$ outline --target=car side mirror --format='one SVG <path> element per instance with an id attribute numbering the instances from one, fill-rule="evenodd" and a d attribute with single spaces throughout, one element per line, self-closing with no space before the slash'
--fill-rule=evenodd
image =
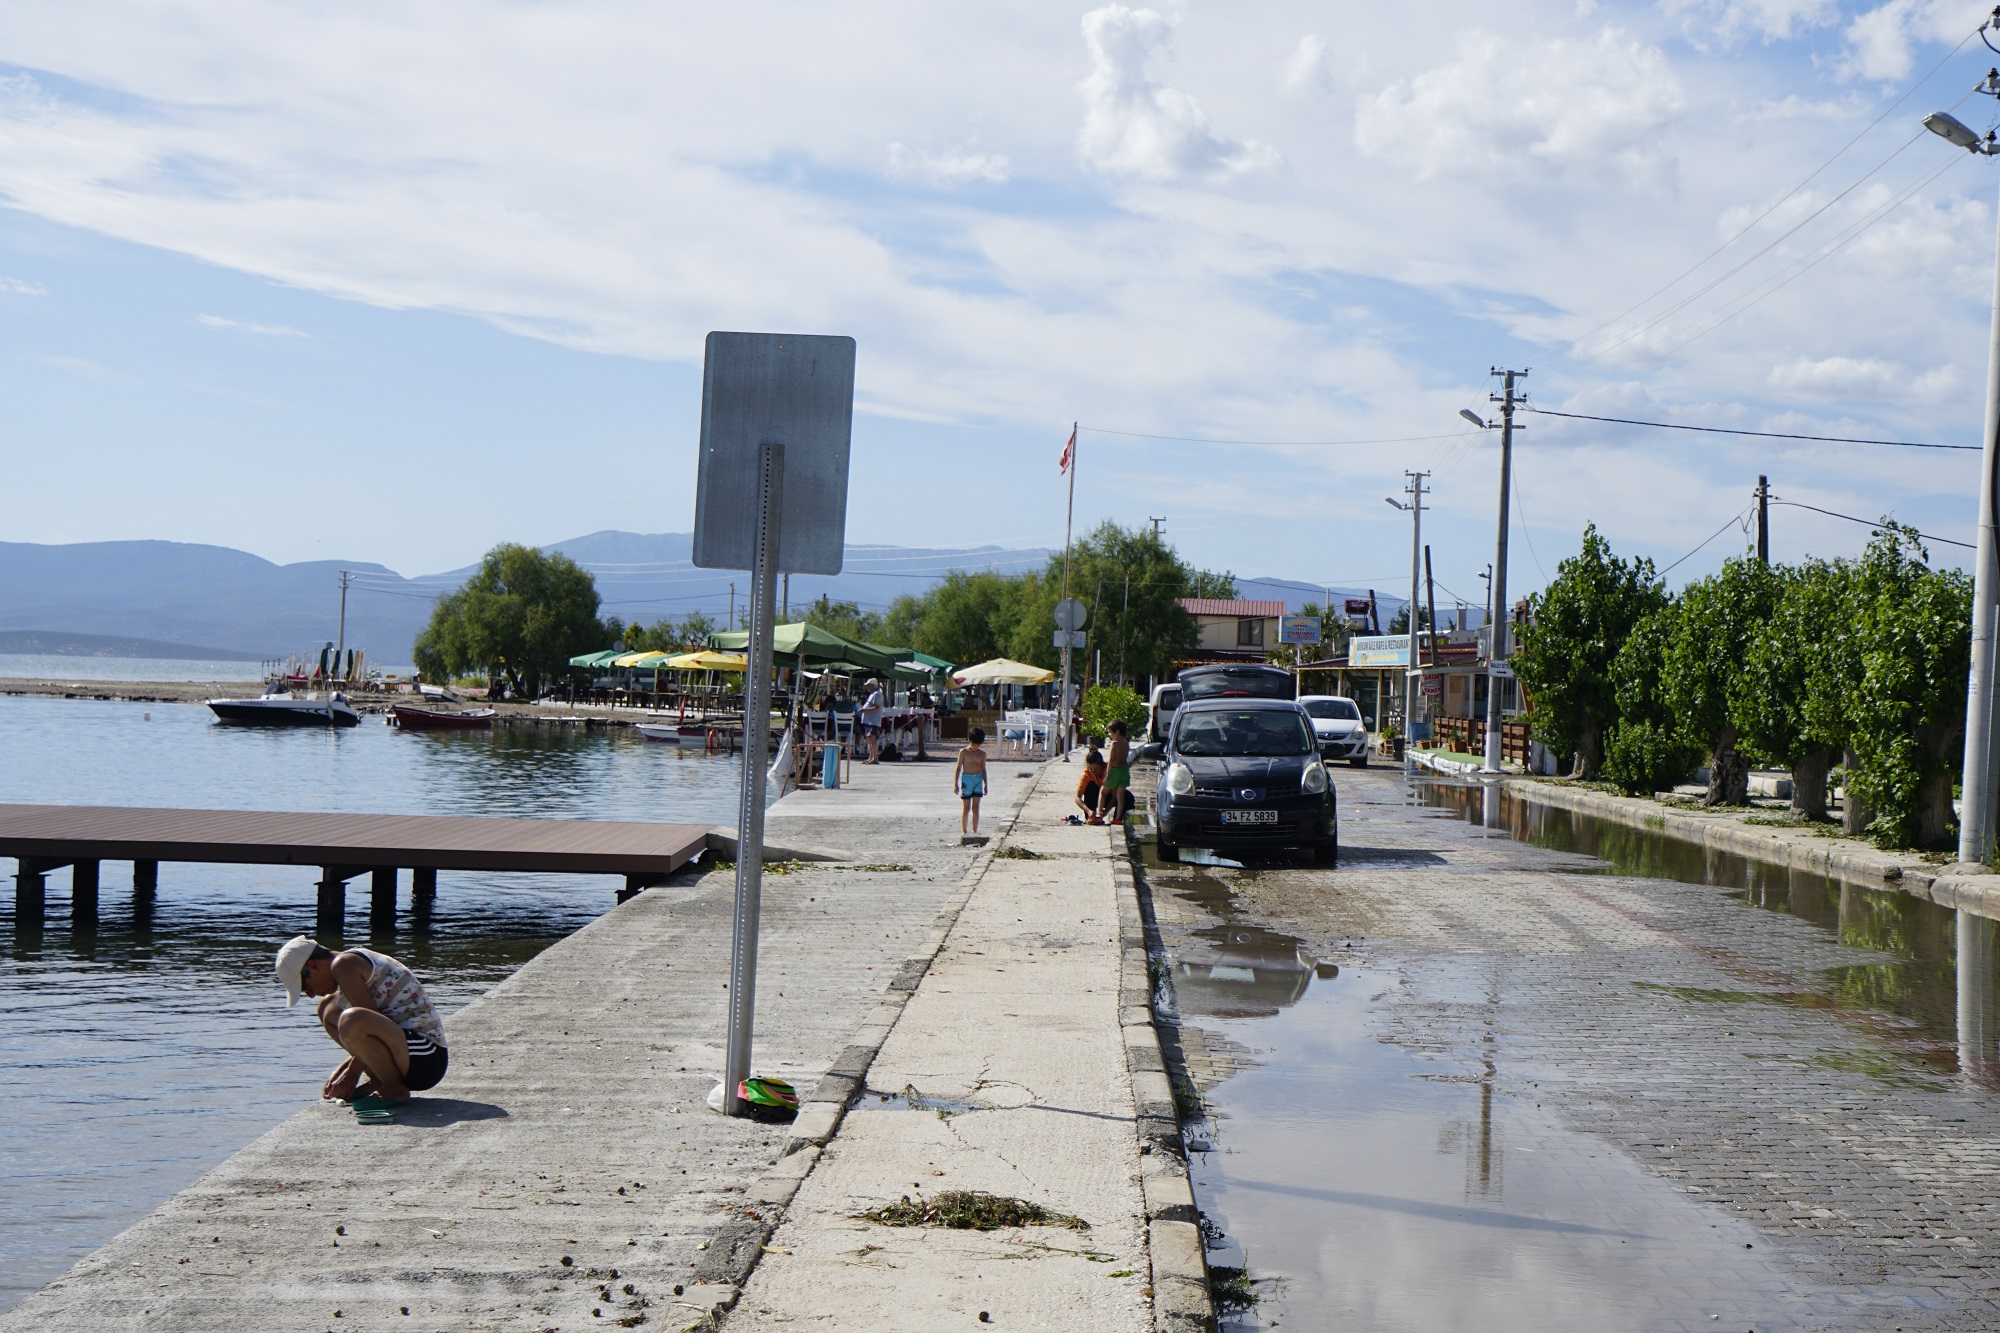
<path id="1" fill-rule="evenodd" d="M 1164 745 L 1157 742 L 1147 742 L 1133 747 L 1131 754 L 1133 759 L 1139 761 L 1157 761 L 1164 753 Z"/>

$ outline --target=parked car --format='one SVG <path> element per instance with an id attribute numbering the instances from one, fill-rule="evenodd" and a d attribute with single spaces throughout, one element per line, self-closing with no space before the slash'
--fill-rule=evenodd
<path id="1" fill-rule="evenodd" d="M 1183 689 L 1180 684 L 1171 682 L 1157 685 L 1152 689 L 1149 703 L 1147 739 L 1154 742 L 1165 743 L 1173 717 L 1183 700 Z"/>
<path id="2" fill-rule="evenodd" d="M 1355 767 L 1367 767 L 1370 739 L 1362 713 L 1354 700 L 1340 696 L 1302 696 L 1298 701 L 1312 721 L 1322 757 L 1329 760 L 1345 760 Z"/>
<path id="3" fill-rule="evenodd" d="M 1183 693 L 1183 702 L 1220 697 L 1242 697 L 1293 700 L 1298 690 L 1294 676 L 1282 668 L 1259 664 L 1227 663 L 1185 668 L 1177 674 Z"/>
<path id="4" fill-rule="evenodd" d="M 1179 708 L 1162 752 L 1155 804 L 1158 855 L 1165 861 L 1176 861 L 1183 845 L 1232 853 L 1309 848 L 1320 865 L 1338 863 L 1337 797 L 1306 710 L 1292 700 L 1239 697 L 1190 699 Z"/>

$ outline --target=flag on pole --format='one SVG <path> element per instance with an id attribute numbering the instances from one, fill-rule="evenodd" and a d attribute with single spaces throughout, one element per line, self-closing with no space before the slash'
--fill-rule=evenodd
<path id="1" fill-rule="evenodd" d="M 1059 462 L 1059 473 L 1066 473 L 1071 465 L 1077 438 L 1076 428 L 1074 428 L 1063 449 Z"/>

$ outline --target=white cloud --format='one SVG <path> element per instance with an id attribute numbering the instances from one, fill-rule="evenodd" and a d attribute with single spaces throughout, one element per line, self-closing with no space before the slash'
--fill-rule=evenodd
<path id="1" fill-rule="evenodd" d="M 1842 71 L 1851 76 L 1880 81 L 1897 81 L 1909 76 L 1915 65 L 1915 47 L 1922 42 L 1953 44 L 1972 32 L 1986 16 L 1989 6 L 1966 0 L 1892 0 L 1857 16 L 1846 29 L 1847 51 Z"/>
<path id="2" fill-rule="evenodd" d="M 264 336 L 274 336 L 304 338 L 310 336 L 303 331 L 285 326 L 240 321 L 210 314 L 201 314 L 196 317 L 196 322 L 205 327 Z"/>
<path id="3" fill-rule="evenodd" d="M 1110 174 L 1152 181 L 1224 176 L 1275 164 L 1278 155 L 1268 146 L 1215 134 L 1197 99 L 1150 76 L 1148 65 L 1171 52 L 1174 25 L 1156 11 L 1113 3 L 1085 14 L 1082 26 L 1092 68 L 1081 85 L 1086 115 L 1077 139 L 1079 156 L 1087 165 Z"/>
<path id="4" fill-rule="evenodd" d="M 1915 376 L 1904 367 L 1885 358 L 1834 356 L 1817 359 L 1799 358 L 1773 368 L 1768 378 L 1772 386 L 1782 391 L 1822 397 L 1929 401 L 1939 399 L 1956 387 L 1958 378 L 1954 368 L 1946 365 Z"/>
<path id="5" fill-rule="evenodd" d="M 938 152 L 924 151 L 897 141 L 889 147 L 890 172 L 893 176 L 920 178 L 943 188 L 975 182 L 1004 183 L 1010 179 L 1011 167 L 1008 158 L 1001 154 L 976 152 L 968 148 L 953 148 Z"/>
<path id="6" fill-rule="evenodd" d="M 1682 16 L 1689 38 L 1699 44 L 1726 45 L 1751 32 L 1768 41 L 1791 39 L 1809 30 L 1832 23 L 1839 18 L 1838 0 L 1664 0 L 1663 9 Z"/>
<path id="7" fill-rule="evenodd" d="M 0 274 L 0 293 L 16 295 L 43 296 L 47 294 L 46 288 L 38 283 Z"/>
<path id="8" fill-rule="evenodd" d="M 1354 141 L 1366 154 L 1411 163 L 1420 175 L 1490 173 L 1502 165 L 1658 180 L 1672 165 L 1655 134 L 1683 108 L 1685 95 L 1663 51 L 1615 28 L 1606 27 L 1590 38 L 1527 40 L 1477 30 L 1461 36 L 1456 59 L 1360 99 Z"/>
<path id="9" fill-rule="evenodd" d="M 1283 86 L 1287 92 L 1297 93 L 1329 85 L 1332 80 L 1330 53 L 1324 42 L 1315 34 L 1308 34 L 1302 37 L 1286 62 L 1283 78 Z"/>

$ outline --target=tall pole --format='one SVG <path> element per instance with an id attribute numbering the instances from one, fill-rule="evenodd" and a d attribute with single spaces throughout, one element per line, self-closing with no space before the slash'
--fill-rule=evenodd
<path id="1" fill-rule="evenodd" d="M 333 724 L 334 713 L 333 702 L 334 692 L 333 679 L 340 670 L 341 659 L 344 653 L 345 610 L 351 575 L 350 571 L 340 570 L 340 603 L 336 649 L 324 683 L 327 696 L 329 726 Z"/>
<path id="2" fill-rule="evenodd" d="M 1757 555 L 1759 564 L 1769 566 L 1769 497 L 1768 476 L 1759 474 L 1755 495 L 1758 513 L 1757 534 Z"/>
<path id="3" fill-rule="evenodd" d="M 1517 377 L 1525 377 L 1528 372 L 1494 369 L 1490 374 L 1503 378 L 1503 395 L 1489 395 L 1490 399 L 1501 404 L 1501 460 L 1496 555 L 1492 576 L 1491 641 L 1487 718 L 1483 772 L 1499 773 L 1502 754 L 1502 675 L 1508 655 L 1508 635 L 1510 616 L 1506 593 L 1509 523 L 1509 490 L 1511 471 L 1511 447 L 1517 396 L 1514 389 Z"/>
<path id="4" fill-rule="evenodd" d="M 723 1112 L 734 1117 L 745 1111 L 737 1089 L 751 1071 L 757 964 L 770 708 L 778 532 L 777 525 L 782 509 L 784 445 L 766 442 L 760 446 L 757 530 L 745 683 L 743 764 L 741 780 L 729 1002 L 729 1026 L 723 1094 Z"/>
<path id="5" fill-rule="evenodd" d="M 1074 505 L 1074 485 L 1078 468 L 1077 423 L 1073 422 L 1072 434 L 1065 449 L 1064 458 L 1068 482 L 1063 569 L 1062 599 L 1069 599 L 1071 564 L 1071 539 Z M 1061 682 L 1058 706 L 1060 712 L 1063 762 L 1067 763 L 1072 746 L 1070 692 L 1072 653 L 1070 631 L 1066 631 L 1061 660 Z"/>
<path id="6" fill-rule="evenodd" d="M 783 620 L 788 624 L 790 620 L 789 609 L 789 572 L 785 572 L 782 576 L 783 589 L 782 596 L 782 608 Z"/>
<path id="7" fill-rule="evenodd" d="M 1994 717 L 1996 597 L 2000 597 L 1999 574 L 2000 544 L 1996 544 L 1996 482 L 2000 480 L 2000 236 L 1996 236 L 1996 255 L 1976 553 L 1974 575 L 1972 634 L 1962 778 L 1962 803 L 1959 861 L 1984 863 L 1993 851 L 1995 730 Z"/>
<path id="8" fill-rule="evenodd" d="M 1152 524 L 1155 538 L 1158 539 L 1161 537 L 1161 525 L 1165 520 L 1165 516 L 1148 516 L 1148 521 Z"/>
<path id="9" fill-rule="evenodd" d="M 1427 472 L 1405 472 L 1412 481 L 1405 491 L 1413 496 L 1409 508 L 1413 517 L 1411 592 L 1407 613 L 1407 660 L 1405 678 L 1404 721 L 1404 767 L 1406 775 L 1414 768 L 1413 751 L 1416 690 L 1419 671 L 1418 650 L 1418 610 L 1421 594 L 1420 572 L 1422 499 Z"/>

